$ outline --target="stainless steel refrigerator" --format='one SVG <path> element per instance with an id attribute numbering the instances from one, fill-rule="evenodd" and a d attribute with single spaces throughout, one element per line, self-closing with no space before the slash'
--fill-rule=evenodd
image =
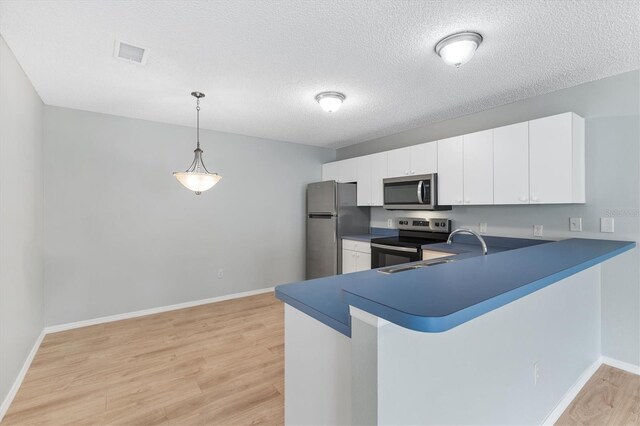
<path id="1" fill-rule="evenodd" d="M 308 184 L 307 189 L 307 227 L 306 250 L 306 278 L 310 279 L 339 274 L 342 272 L 342 236 L 349 235 L 368 234 L 370 223 L 370 207 L 357 207 L 356 183 L 337 183 L 333 180 Z"/>

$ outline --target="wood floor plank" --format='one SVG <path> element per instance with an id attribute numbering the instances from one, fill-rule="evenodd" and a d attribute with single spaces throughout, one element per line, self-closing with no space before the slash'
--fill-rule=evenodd
<path id="1" fill-rule="evenodd" d="M 46 336 L 11 406 L 1 425 L 73 425 L 238 424 L 284 424 L 283 306 L 272 293 L 264 294 L 56 333 Z"/>
<path id="2" fill-rule="evenodd" d="M 640 376 L 635 375 L 603 364 L 587 383 L 555 424 L 571 426 L 576 425 L 640 425 Z"/>
<path id="3" fill-rule="evenodd" d="M 284 424 L 284 328 L 282 304 L 271 293 L 60 332 L 46 336 L 11 407 L 2 422 L 2 426 L 17 425 L 215 425 Z M 602 365 L 556 423 L 562 425 L 640 425 L 640 377 Z"/>

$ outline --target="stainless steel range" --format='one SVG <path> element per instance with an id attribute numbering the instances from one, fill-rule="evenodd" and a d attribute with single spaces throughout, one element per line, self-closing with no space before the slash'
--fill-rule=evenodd
<path id="1" fill-rule="evenodd" d="M 447 219 L 403 218 L 397 219 L 397 226 L 399 230 L 399 235 L 395 237 L 376 238 L 371 240 L 371 268 L 377 268 L 395 265 L 422 260 L 422 247 L 425 245 L 446 242 L 451 230 L 451 221 Z"/>

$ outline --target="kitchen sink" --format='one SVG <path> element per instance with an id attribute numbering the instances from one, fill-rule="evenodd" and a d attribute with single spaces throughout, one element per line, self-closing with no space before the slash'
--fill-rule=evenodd
<path id="1" fill-rule="evenodd" d="M 405 265 L 396 265 L 389 267 L 382 268 L 377 270 L 377 272 L 385 274 L 389 274 L 403 272 L 423 268 L 437 265 L 447 263 L 455 262 L 458 259 L 450 258 L 444 259 L 435 259 L 422 261 Z"/>

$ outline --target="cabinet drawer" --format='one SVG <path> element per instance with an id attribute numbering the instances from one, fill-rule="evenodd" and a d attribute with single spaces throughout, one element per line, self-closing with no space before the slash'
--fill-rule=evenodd
<path id="1" fill-rule="evenodd" d="M 343 249 L 347 250 L 358 251 L 356 252 L 371 254 L 370 244 L 369 242 L 357 241 L 355 240 L 343 239 Z"/>

